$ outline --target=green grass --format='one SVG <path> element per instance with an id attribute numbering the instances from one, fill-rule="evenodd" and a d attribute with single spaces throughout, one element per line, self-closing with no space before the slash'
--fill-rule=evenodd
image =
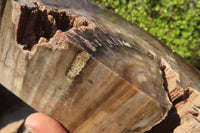
<path id="1" fill-rule="evenodd" d="M 200 0 L 91 0 L 94 2 L 113 11 L 118 14 L 130 21 L 135 23 L 155 36 L 175 51 L 182 57 L 195 66 L 200 70 Z"/>

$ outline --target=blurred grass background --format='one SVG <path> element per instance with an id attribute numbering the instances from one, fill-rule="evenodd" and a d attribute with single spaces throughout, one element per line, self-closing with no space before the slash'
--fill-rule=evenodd
<path id="1" fill-rule="evenodd" d="M 118 14 L 148 31 L 155 36 L 160 40 L 167 45 L 190 63 L 200 70 L 200 0 L 91 0 L 94 2 L 113 11 Z"/>

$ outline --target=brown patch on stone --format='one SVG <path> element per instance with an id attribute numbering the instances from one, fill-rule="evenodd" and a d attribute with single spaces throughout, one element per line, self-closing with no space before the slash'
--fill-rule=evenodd
<path id="1" fill-rule="evenodd" d="M 21 6 L 21 14 L 19 20 L 17 31 L 17 43 L 21 45 L 23 45 L 23 49 L 31 51 L 33 46 L 40 43 L 47 42 L 51 39 L 58 30 L 65 32 L 73 28 L 73 27 L 78 28 L 83 26 L 85 27 L 89 25 L 89 24 L 88 20 L 84 17 L 77 17 L 63 11 L 51 10 L 44 7 L 40 6 L 36 3 L 35 2 L 36 7 Z"/>

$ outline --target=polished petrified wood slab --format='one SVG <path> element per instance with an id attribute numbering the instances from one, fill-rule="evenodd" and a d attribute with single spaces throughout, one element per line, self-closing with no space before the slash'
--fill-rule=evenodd
<path id="1" fill-rule="evenodd" d="M 200 80 L 199 72 L 186 63 L 168 48 L 152 36 L 141 29 L 116 15 L 86 0 L 2 0 L 0 7 L 1 22 L 0 29 L 0 83 L 34 108 L 51 116 L 60 122 L 71 132 L 93 132 L 97 133 L 106 132 L 143 132 L 149 130 L 164 119 L 171 108 L 174 102 L 185 96 L 188 97 L 193 91 L 197 96 L 200 86 L 199 82 Z"/>

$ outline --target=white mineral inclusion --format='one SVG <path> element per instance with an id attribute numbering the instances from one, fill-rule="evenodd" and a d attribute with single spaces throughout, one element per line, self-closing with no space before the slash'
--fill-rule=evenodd
<path id="1" fill-rule="evenodd" d="M 22 89 L 23 79 L 23 77 L 17 77 L 16 79 L 15 77 L 14 84 L 15 89 L 20 90 Z"/>
<path id="2" fill-rule="evenodd" d="M 125 45 L 124 46 L 131 48 L 131 46 L 128 42 L 123 41 L 121 42 Z"/>
<path id="3" fill-rule="evenodd" d="M 137 75 L 137 79 L 139 83 L 146 82 L 147 80 L 147 79 L 144 73 L 140 73 L 142 74 Z"/>
<path id="4" fill-rule="evenodd" d="M 89 54 L 85 52 L 80 52 L 82 53 L 79 53 L 73 62 L 69 71 L 67 74 L 68 77 L 71 78 L 75 78 L 78 74 L 79 76 L 79 74 L 82 70 L 86 64 L 86 62 L 90 59 L 90 55 Z"/>

